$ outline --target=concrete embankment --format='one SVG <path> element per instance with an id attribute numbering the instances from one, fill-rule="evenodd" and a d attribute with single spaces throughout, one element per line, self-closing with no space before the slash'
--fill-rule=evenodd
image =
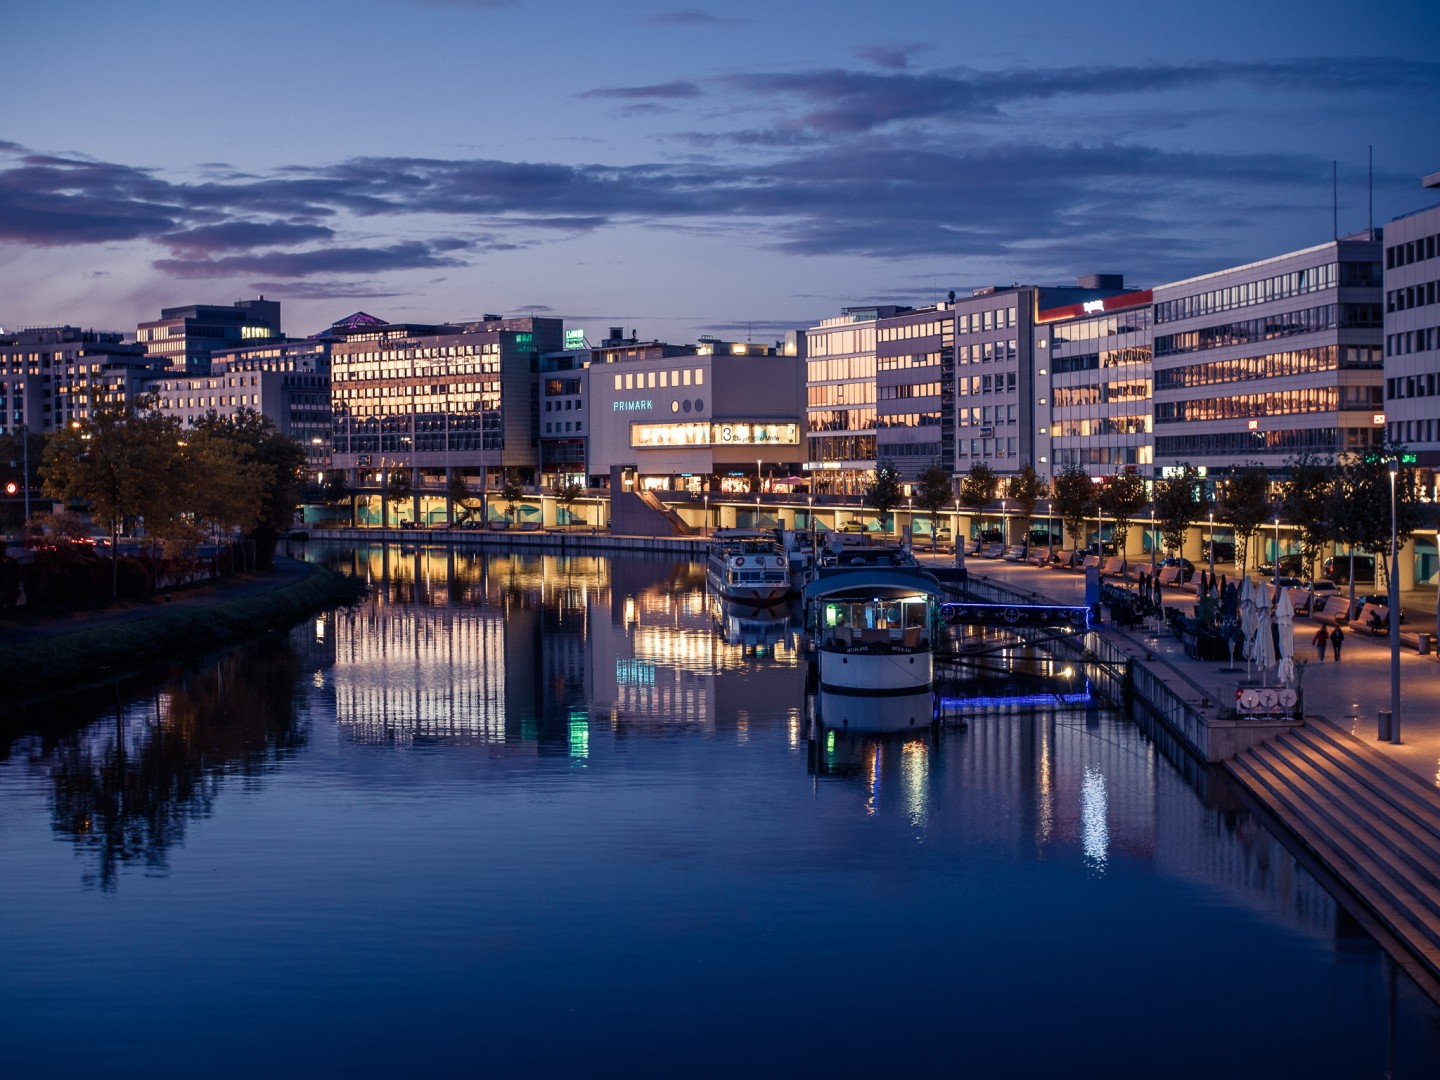
<path id="1" fill-rule="evenodd" d="M 310 614 L 355 601 L 364 591 L 353 579 L 318 566 L 285 559 L 269 574 L 248 576 L 137 607 L 86 613 L 61 620 L 9 626 L 0 632 L 0 696 L 10 705 L 48 693 L 102 683 L 130 671 L 179 656 L 198 654 L 291 625 Z"/>

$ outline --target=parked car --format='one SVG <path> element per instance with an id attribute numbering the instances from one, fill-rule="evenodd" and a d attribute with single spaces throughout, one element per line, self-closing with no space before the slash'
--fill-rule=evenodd
<path id="1" fill-rule="evenodd" d="M 474 530 L 481 529 L 483 526 L 479 520 L 474 518 L 467 518 L 459 523 L 459 528 L 467 530 Z"/>
<path id="2" fill-rule="evenodd" d="M 1163 559 L 1157 564 L 1158 568 L 1166 568 L 1176 566 L 1183 567 L 1179 579 L 1181 583 L 1189 582 L 1195 571 L 1194 565 L 1187 559 L 1172 556 Z"/>
<path id="3" fill-rule="evenodd" d="M 1376 579 L 1376 565 L 1374 556 L 1367 554 L 1346 555 L 1333 556 L 1326 559 L 1323 565 L 1323 576 L 1339 584 L 1349 584 L 1353 557 L 1354 579 L 1357 583 L 1374 583 Z"/>
<path id="4" fill-rule="evenodd" d="M 839 527 L 838 531 L 842 533 L 851 534 L 864 534 L 867 530 L 863 522 L 852 520 L 844 523 Z"/>
<path id="5" fill-rule="evenodd" d="M 399 527 L 403 529 L 412 529 L 416 527 L 415 521 L 408 519 L 402 519 L 399 523 Z"/>
<path id="6" fill-rule="evenodd" d="M 987 544 L 1004 543 L 1005 539 L 1003 531 L 999 529 L 990 528 L 981 530 L 978 537 L 983 544 Z"/>
<path id="7" fill-rule="evenodd" d="M 1029 542 L 1032 547 L 1059 547 L 1062 543 L 1062 535 L 1058 532 L 1051 532 L 1041 528 L 1031 530 L 1029 534 Z"/>
<path id="8" fill-rule="evenodd" d="M 1304 574 L 1304 561 L 1302 556 L 1298 554 L 1289 554 L 1281 557 L 1279 561 L 1279 572 L 1282 576 L 1299 577 Z M 1258 565 L 1256 569 L 1258 573 L 1264 576 L 1273 576 L 1275 572 L 1275 565 L 1274 561 Z"/>
<path id="9" fill-rule="evenodd" d="M 1235 543 L 1231 541 L 1216 539 L 1213 543 L 1215 562 L 1234 562 L 1236 552 Z M 1202 542 L 1201 555 L 1202 559 L 1208 562 L 1211 556 L 1212 541 L 1207 540 Z"/>

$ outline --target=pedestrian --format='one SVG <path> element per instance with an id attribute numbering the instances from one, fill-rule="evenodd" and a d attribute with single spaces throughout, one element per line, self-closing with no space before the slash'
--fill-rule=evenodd
<path id="1" fill-rule="evenodd" d="M 1324 662 L 1326 649 L 1328 641 L 1328 632 L 1322 624 L 1317 630 L 1313 640 L 1313 644 L 1317 651 L 1319 662 Z"/>
<path id="2" fill-rule="evenodd" d="M 1335 662 L 1339 662 L 1341 658 L 1341 649 L 1344 638 L 1344 635 L 1341 629 L 1337 624 L 1331 633 L 1330 638 Z"/>

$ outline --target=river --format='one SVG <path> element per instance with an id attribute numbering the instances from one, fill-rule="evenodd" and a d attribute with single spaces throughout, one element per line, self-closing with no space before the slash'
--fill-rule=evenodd
<path id="1" fill-rule="evenodd" d="M 1111 708 L 1033 705 L 955 712 L 942 727 L 880 737 L 819 730 L 793 624 L 712 603 L 700 564 L 661 558 L 516 557 L 397 547 L 311 553 L 372 583 L 367 601 L 195 665 L 5 716 L 0 752 L 0 1076 L 627 1075 L 905 1075 L 923 1067 L 983 1076 L 1434 1076 L 1440 1067 L 1440 1013 L 1252 815 L 1220 775 L 1167 755 L 1127 718 Z"/>

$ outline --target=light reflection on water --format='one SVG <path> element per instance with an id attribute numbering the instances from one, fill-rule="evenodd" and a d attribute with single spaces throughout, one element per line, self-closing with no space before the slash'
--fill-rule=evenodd
<path id="1" fill-rule="evenodd" d="M 25 720 L 0 757 L 0 914 L 11 931 L 0 945 L 0 1075 L 362 1074 L 490 1069 L 541 1075 L 584 1070 L 666 1075 L 829 1070 L 842 1074 L 939 1066 L 999 1075 L 1061 1070 L 1133 1074 L 1137 1059 L 1177 1077 L 1235 1068 L 1319 1077 L 1377 1074 L 1390 1052 L 1386 970 L 1373 944 L 1217 780 L 1199 795 L 1132 725 L 1108 711 L 969 712 L 937 732 L 924 723 L 887 735 L 824 728 L 840 709 L 808 698 L 794 627 L 711 604 L 698 566 L 653 559 L 484 558 L 459 552 L 373 549 L 334 557 L 378 586 L 370 601 L 120 698 L 82 700 Z M 1393 1054 L 1416 1075 L 1434 1064 L 1436 1011 L 1400 982 Z M 905 1038 L 809 1038 L 813 1025 L 844 1032 L 856 1023 Z M 87 1039 L 69 1037 L 81 999 Z"/>

